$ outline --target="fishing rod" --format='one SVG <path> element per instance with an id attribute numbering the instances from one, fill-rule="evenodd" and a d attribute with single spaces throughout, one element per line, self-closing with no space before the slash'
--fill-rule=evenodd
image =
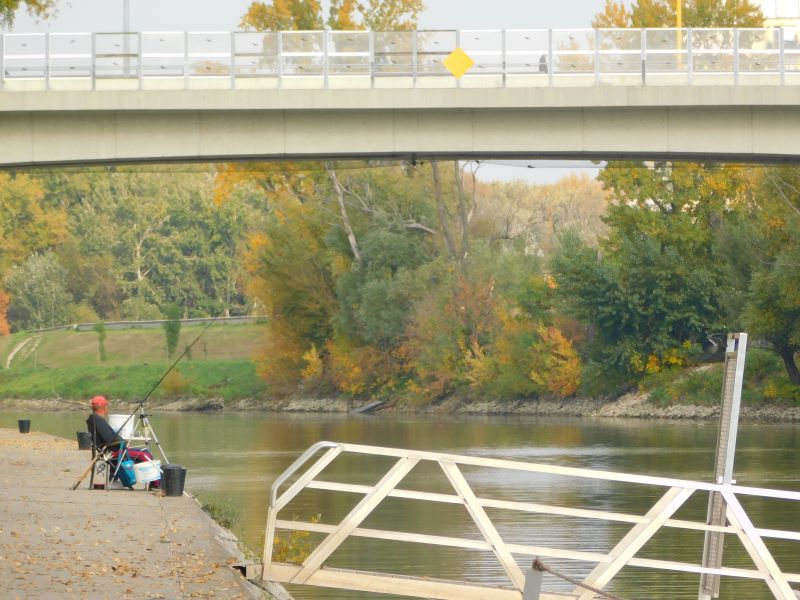
<path id="1" fill-rule="evenodd" d="M 147 394 L 138 404 L 133 410 L 126 420 L 118 429 L 118 431 L 123 430 L 133 417 L 137 411 L 141 410 L 146 403 L 167 377 L 190 351 L 194 346 L 203 336 L 212 325 L 217 321 L 219 317 L 214 317 L 204 328 L 191 344 L 187 346 L 181 354 L 164 373 Z"/>
<path id="2" fill-rule="evenodd" d="M 205 334 L 212 325 L 220 318 L 217 316 L 212 319 L 197 336 L 192 343 L 187 346 L 178 358 L 174 361 L 150 390 L 134 409 L 122 425 L 115 431 L 118 433 L 122 431 L 138 411 L 142 410 L 144 405 L 167 377 Z M 71 490 L 75 490 L 85 478 L 97 462 L 102 457 L 103 453 L 98 454 L 73 486 Z M 154 436 L 157 445 L 163 456 L 166 458 L 160 443 Z M 123 460 L 117 460 L 117 472 Z M 120 442 L 116 442 L 108 445 L 120 444 Z M 124 455 L 126 450 L 124 448 L 121 454 Z"/>

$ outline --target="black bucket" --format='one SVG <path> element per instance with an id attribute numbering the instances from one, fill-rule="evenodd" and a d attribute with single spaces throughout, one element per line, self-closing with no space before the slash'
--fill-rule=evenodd
<path id="1" fill-rule="evenodd" d="M 183 495 L 187 469 L 180 465 L 174 464 L 169 464 L 162 467 L 162 474 L 161 487 L 165 496 L 172 497 L 179 497 Z"/>
<path id="2" fill-rule="evenodd" d="M 26 434 L 30 433 L 30 429 L 31 423 L 30 419 L 20 419 L 18 421 L 19 433 Z"/>
<path id="3" fill-rule="evenodd" d="M 90 432 L 77 432 L 78 450 L 90 450 L 92 447 L 92 437 Z"/>

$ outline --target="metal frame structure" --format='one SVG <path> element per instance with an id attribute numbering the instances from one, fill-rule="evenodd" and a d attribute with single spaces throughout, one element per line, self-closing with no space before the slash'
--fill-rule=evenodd
<path id="1" fill-rule="evenodd" d="M 272 582 L 338 588 L 446 600 L 522 600 L 526 578 L 515 557 L 545 557 L 596 564 L 582 583 L 602 589 L 626 566 L 675 572 L 763 580 L 777 600 L 797 600 L 789 584 L 800 584 L 800 574 L 783 573 L 764 543 L 764 538 L 800 542 L 800 532 L 756 528 L 739 502 L 739 496 L 753 496 L 797 503 L 800 510 L 800 492 L 744 487 L 726 483 L 711 483 L 437 453 L 322 442 L 309 448 L 272 486 L 265 539 L 263 580 Z M 491 551 L 509 580 L 505 586 L 483 586 L 460 582 L 402 576 L 395 574 L 326 568 L 325 563 L 349 537 L 464 549 L 468 551 Z M 656 503 L 643 515 L 513 501 L 477 496 L 462 472 L 463 467 L 508 470 L 538 476 L 587 479 L 660 488 L 665 490 Z M 575 517 L 632 526 L 628 532 L 608 553 L 581 551 L 507 543 L 487 515 L 487 509 L 533 514 Z M 386 498 L 401 498 L 422 503 L 439 503 L 464 506 L 484 539 L 477 540 L 364 528 L 362 524 Z M 755 568 L 710 567 L 677 561 L 636 557 L 640 550 L 664 527 L 737 536 L 752 561 Z M 305 489 L 356 495 L 361 499 L 339 524 L 328 524 L 292 521 L 280 517 L 289 504 Z M 343 455 L 392 458 L 394 462 L 375 485 L 355 485 L 318 478 L 329 465 Z M 314 532 L 325 536 L 301 565 L 272 563 L 274 535 L 279 530 Z M 720 495 L 725 502 L 726 525 L 716 525 L 673 518 L 676 512 L 697 492 Z M 452 494 L 429 493 L 399 487 L 405 476 L 424 461 L 436 464 L 454 489 Z M 590 600 L 596 594 L 578 587 L 569 594 L 541 593 L 541 600 L 575 599 Z"/>
<path id="2" fill-rule="evenodd" d="M 217 84 L 220 88 L 345 87 L 533 87 L 616 85 L 800 85 L 800 28 L 725 29 L 672 29 L 561 29 L 455 30 L 392 32 L 354 31 L 212 32 L 46 33 L 0 33 L 0 90 L 29 89 L 38 83 L 42 89 L 75 89 L 83 81 L 87 89 L 184 89 Z M 476 61 L 472 71 L 457 81 L 442 64 L 447 55 L 459 46 Z"/>

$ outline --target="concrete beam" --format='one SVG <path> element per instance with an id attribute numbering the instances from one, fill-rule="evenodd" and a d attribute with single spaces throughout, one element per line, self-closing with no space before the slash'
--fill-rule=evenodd
<path id="1" fill-rule="evenodd" d="M 800 131 L 800 87 L 615 88 L 539 89 L 334 90 L 66 92 L 17 92 L 0 94 L 0 167 L 13 168 L 54 165 L 159 162 L 357 158 L 571 158 L 608 159 L 631 158 L 779 162 L 800 161 L 796 140 Z"/>

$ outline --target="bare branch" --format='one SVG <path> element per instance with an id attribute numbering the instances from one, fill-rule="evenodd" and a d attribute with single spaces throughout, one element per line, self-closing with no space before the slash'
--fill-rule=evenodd
<path id="1" fill-rule="evenodd" d="M 355 261 L 360 265 L 362 262 L 362 257 L 357 239 L 351 225 L 345 201 L 344 190 L 339 180 L 332 163 L 326 163 L 325 167 L 333 185 L 337 198 L 341 214 L 342 224 L 346 233 Z"/>

